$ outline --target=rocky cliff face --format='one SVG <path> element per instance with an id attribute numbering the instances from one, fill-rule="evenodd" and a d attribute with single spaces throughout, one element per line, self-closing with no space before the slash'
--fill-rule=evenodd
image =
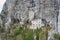
<path id="1" fill-rule="evenodd" d="M 57 0 L 6 0 L 5 4 L 4 3 L 3 9 L 1 13 L 1 18 L 3 23 L 12 23 L 16 21 L 20 22 L 25 20 L 30 20 L 30 21 L 34 19 L 45 19 L 47 21 L 50 22 L 52 25 L 54 24 L 54 26 L 56 26 L 56 23 L 58 19 L 57 18 L 58 17 L 58 9 L 59 9 Z M 28 15 L 31 15 L 31 16 Z M 31 16 L 32 16 L 32 17 Z M 31 17 L 31 18 L 30 18 Z M 52 23 L 51 23 L 52 22 Z"/>
<path id="2" fill-rule="evenodd" d="M 29 21 L 40 19 L 45 22 L 45 24 L 49 23 L 50 26 L 51 24 L 52 30 L 58 31 L 58 16 L 59 12 L 58 9 L 59 11 L 58 1 L 56 0 L 6 0 L 6 1 L 3 7 L 1 14 L 0 13 L 1 21 L 2 21 L 1 24 L 4 24 L 6 27 L 6 29 L 11 28 L 11 25 L 10 24 L 14 23 L 18 23 L 23 22 L 28 20 Z M 51 34 L 52 34 L 52 33 L 51 32 Z"/>

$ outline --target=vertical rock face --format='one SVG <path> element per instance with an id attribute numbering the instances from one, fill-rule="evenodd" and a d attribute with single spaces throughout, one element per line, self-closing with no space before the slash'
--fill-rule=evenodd
<path id="1" fill-rule="evenodd" d="M 12 17 L 20 19 L 18 18 L 22 17 L 25 18 L 23 19 L 27 18 L 27 16 L 29 13 L 29 11 L 33 11 L 35 15 L 33 16 L 37 16 L 35 18 L 40 18 L 41 17 L 46 19 L 50 19 L 50 20 L 55 17 L 56 17 L 57 12 L 56 14 L 55 10 L 56 12 L 56 7 L 58 9 L 57 5 L 58 7 L 58 5 L 57 1 L 53 0 L 6 0 L 6 3 L 5 3 L 1 14 L 4 15 L 5 13 L 5 18 L 7 14 L 7 18 L 10 17 L 14 16 Z M 40 17 L 38 17 L 38 16 L 39 16 Z"/>
<path id="2" fill-rule="evenodd" d="M 57 22 L 58 18 L 57 19 L 58 15 L 58 9 L 59 9 L 58 5 L 58 1 L 56 0 L 6 0 L 5 5 L 4 3 L 3 9 L 1 13 L 1 18 L 3 22 L 3 23 L 7 23 L 10 22 L 8 23 L 13 22 L 14 19 L 18 21 L 20 22 L 21 21 L 28 20 L 29 18 L 30 21 L 34 19 L 44 19 L 48 22 L 49 22 L 53 25 L 55 26 L 53 27 L 57 26 Z M 30 14 L 30 12 L 31 12 L 31 13 Z M 17 20 L 17 19 L 18 19 L 19 20 Z"/>
<path id="3" fill-rule="evenodd" d="M 11 23 L 17 23 L 17 22 L 20 23 L 20 22 L 23 22 L 27 20 L 29 20 L 29 21 L 36 20 L 37 24 L 40 23 L 40 20 L 39 21 L 37 19 L 41 19 L 42 21 L 45 21 L 45 23 L 49 23 L 50 25 L 52 25 L 52 29 L 56 31 L 58 30 L 58 14 L 59 14 L 59 11 L 58 11 L 59 9 L 58 1 L 57 0 L 6 0 L 5 4 L 4 5 L 0 16 L 1 16 L 2 24 L 5 24 L 6 27 L 6 29 L 10 28 L 10 25 Z M 34 23 L 35 21 L 33 21 Z M 16 21 L 18 21 L 16 22 Z M 37 21 L 38 21 L 38 22 Z M 36 25 L 36 24 L 35 25 Z"/>
<path id="4" fill-rule="evenodd" d="M 41 7 L 40 6 L 41 9 L 40 14 L 42 18 L 46 20 L 47 21 L 53 22 L 50 24 L 54 24 L 53 25 L 57 30 L 57 27 L 58 23 L 57 25 L 58 19 L 59 9 L 58 5 L 58 1 L 56 0 L 42 0 L 40 1 L 41 5 L 40 3 Z"/>

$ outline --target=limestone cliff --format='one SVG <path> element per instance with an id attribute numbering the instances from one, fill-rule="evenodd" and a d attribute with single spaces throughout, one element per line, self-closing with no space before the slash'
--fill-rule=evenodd
<path id="1" fill-rule="evenodd" d="M 32 19 L 40 19 L 41 18 L 41 19 L 45 19 L 46 21 L 50 21 L 51 22 L 54 24 L 55 23 L 56 23 L 57 20 L 57 17 L 58 17 L 58 10 L 59 10 L 59 7 L 58 7 L 58 1 L 57 0 L 6 0 L 6 1 L 3 7 L 3 9 L 1 13 L 1 18 L 2 18 L 2 20 L 4 23 L 7 23 L 10 20 L 12 22 L 17 19 L 17 21 L 21 22 L 19 21 L 28 20 L 29 19 L 29 20 L 32 20 Z M 30 17 L 32 17 L 30 18 Z M 53 23 L 53 22 L 55 22 Z M 52 21 L 53 21 L 53 22 Z M 56 25 L 55 26 L 56 26 Z"/>
<path id="2" fill-rule="evenodd" d="M 2 24 L 5 24 L 5 27 L 7 24 L 7 29 L 10 28 L 10 24 L 13 23 L 18 23 L 23 22 L 29 20 L 30 21 L 40 19 L 45 22 L 45 24 L 49 23 L 52 27 L 53 30 L 58 31 L 58 20 L 59 8 L 58 1 L 56 0 L 6 0 L 6 1 L 3 7 L 1 14 L 0 13 Z M 38 21 L 38 23 L 39 23 L 39 22 Z"/>

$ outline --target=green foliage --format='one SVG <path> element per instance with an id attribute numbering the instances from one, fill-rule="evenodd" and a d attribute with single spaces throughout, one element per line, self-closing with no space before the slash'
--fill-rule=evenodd
<path id="1" fill-rule="evenodd" d="M 59 37 L 59 34 L 54 34 L 54 38 L 57 39 L 59 39 L 60 35 Z"/>
<path id="2" fill-rule="evenodd" d="M 19 28 L 15 28 L 13 32 L 14 32 L 14 35 L 15 37 L 21 34 L 22 34 L 23 30 L 23 28 L 21 27 Z"/>
<path id="3" fill-rule="evenodd" d="M 28 30 L 28 32 L 25 32 L 24 35 L 24 40 L 34 40 L 33 31 L 32 30 Z"/>
<path id="4" fill-rule="evenodd" d="M 19 30 L 23 31 L 24 30 L 23 27 L 20 27 Z"/>
<path id="5" fill-rule="evenodd" d="M 41 27 L 40 29 L 35 30 L 36 35 L 39 36 L 39 35 L 42 31 Z"/>
<path id="6" fill-rule="evenodd" d="M 0 29 L 0 33 L 6 32 L 5 31 L 3 27 L 2 26 Z"/>
<path id="7" fill-rule="evenodd" d="M 14 28 L 14 36 L 16 36 L 20 34 L 21 33 L 21 29 L 20 31 L 17 27 L 15 30 Z"/>

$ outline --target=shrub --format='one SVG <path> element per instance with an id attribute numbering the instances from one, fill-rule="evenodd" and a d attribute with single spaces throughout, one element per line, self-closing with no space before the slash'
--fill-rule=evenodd
<path id="1" fill-rule="evenodd" d="M 29 31 L 24 33 L 24 40 L 34 40 L 33 32 L 34 31 L 30 30 Z"/>
<path id="2" fill-rule="evenodd" d="M 17 28 L 15 29 L 14 30 L 14 36 L 16 36 L 20 34 L 22 32 Z"/>
<path id="3" fill-rule="evenodd" d="M 55 39 L 59 40 L 60 36 L 59 34 L 54 34 L 54 39 Z"/>
<path id="4" fill-rule="evenodd" d="M 5 32 L 4 28 L 0 28 L 0 33 L 1 33 Z"/>

